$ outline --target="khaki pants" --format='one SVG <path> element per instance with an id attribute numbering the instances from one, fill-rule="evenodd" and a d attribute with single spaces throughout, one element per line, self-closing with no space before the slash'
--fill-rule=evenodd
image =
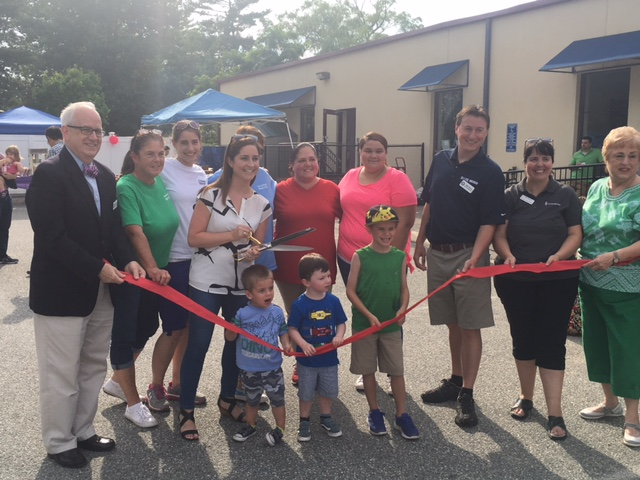
<path id="1" fill-rule="evenodd" d="M 113 317 L 113 308 L 107 286 L 101 283 L 95 308 L 88 317 L 57 317 L 34 314 L 34 325 L 36 348 L 38 360 L 41 421 L 43 441 L 47 452 L 54 455 L 77 447 L 77 440 L 85 440 L 96 434 L 93 424 L 98 404 L 98 396 L 106 375 L 107 362 Z"/>

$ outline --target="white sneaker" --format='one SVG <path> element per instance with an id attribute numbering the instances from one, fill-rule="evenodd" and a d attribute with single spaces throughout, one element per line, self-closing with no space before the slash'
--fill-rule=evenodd
<path id="1" fill-rule="evenodd" d="M 122 389 L 119 384 L 112 379 L 110 379 L 104 384 L 103 389 L 104 393 L 120 399 L 126 402 L 126 398 L 124 393 Z"/>
<path id="2" fill-rule="evenodd" d="M 364 391 L 363 375 L 359 375 L 355 383 L 355 387 L 357 391 Z"/>
<path id="3" fill-rule="evenodd" d="M 126 408 L 124 416 L 138 426 L 142 428 L 149 428 L 158 426 L 158 422 L 146 406 L 141 403 L 139 403 L 131 407 Z"/>

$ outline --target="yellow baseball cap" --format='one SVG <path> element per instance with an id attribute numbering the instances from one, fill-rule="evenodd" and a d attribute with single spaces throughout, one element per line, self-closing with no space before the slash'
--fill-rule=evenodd
<path id="1" fill-rule="evenodd" d="M 399 220 L 398 215 L 392 207 L 385 205 L 377 205 L 370 208 L 367 212 L 365 222 L 365 226 L 370 226 L 374 224 L 382 222 L 391 221 L 398 222 Z"/>

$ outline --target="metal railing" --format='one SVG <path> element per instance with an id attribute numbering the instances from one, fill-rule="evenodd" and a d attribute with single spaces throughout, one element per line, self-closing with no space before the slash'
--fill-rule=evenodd
<path id="1" fill-rule="evenodd" d="M 563 167 L 556 167 L 552 169 L 553 178 L 560 183 L 568 185 L 575 189 L 580 196 L 585 195 L 592 183 L 596 180 L 607 176 L 604 164 L 596 164 L 594 165 L 586 165 Z M 505 188 L 518 183 L 524 178 L 525 174 L 524 169 L 516 169 L 514 168 L 503 172 L 505 179 Z"/>
<path id="2" fill-rule="evenodd" d="M 319 167 L 319 177 L 338 183 L 347 172 L 359 164 L 357 144 L 346 144 L 323 142 L 308 142 L 314 145 L 318 153 Z M 410 144 L 405 145 L 388 145 L 387 160 L 390 166 L 406 172 L 409 162 L 419 162 L 421 178 L 424 178 L 424 144 Z M 286 144 L 267 145 L 265 149 L 264 162 L 272 177 L 278 181 L 289 177 L 288 165 L 290 160 L 291 146 Z"/>
<path id="3" fill-rule="evenodd" d="M 349 169 L 353 167 L 357 153 L 357 145 L 331 143 L 325 142 L 307 142 L 313 144 L 318 153 L 319 169 L 319 176 L 332 181 L 338 183 Z M 292 147 L 287 144 L 282 144 L 278 145 L 267 145 L 265 149 L 264 162 L 272 177 L 277 180 L 281 180 L 289 177 L 288 165 L 290 161 Z"/>

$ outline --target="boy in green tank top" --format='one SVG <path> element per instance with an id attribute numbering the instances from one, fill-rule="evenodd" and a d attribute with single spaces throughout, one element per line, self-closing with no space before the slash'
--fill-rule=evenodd
<path id="1" fill-rule="evenodd" d="M 356 251 L 352 258 L 350 274 L 347 283 L 347 295 L 352 304 L 353 326 L 353 334 L 391 319 L 403 314 L 408 307 L 409 293 L 406 278 L 406 258 L 404 253 L 391 245 L 398 223 L 398 216 L 394 209 L 385 205 L 378 205 L 369 209 L 366 215 L 365 225 L 372 236 L 372 242 L 365 247 Z M 403 363 L 402 340 L 402 325 L 406 319 L 402 318 L 399 321 L 352 344 L 350 372 L 363 376 L 364 391 L 370 409 L 368 420 L 370 433 L 374 435 L 387 435 L 384 419 L 384 412 L 380 411 L 377 400 L 375 374 L 376 370 L 389 375 L 396 409 L 394 427 L 399 430 L 404 438 L 413 440 L 419 438 L 419 433 L 411 418 L 406 411 L 406 396 Z"/>

